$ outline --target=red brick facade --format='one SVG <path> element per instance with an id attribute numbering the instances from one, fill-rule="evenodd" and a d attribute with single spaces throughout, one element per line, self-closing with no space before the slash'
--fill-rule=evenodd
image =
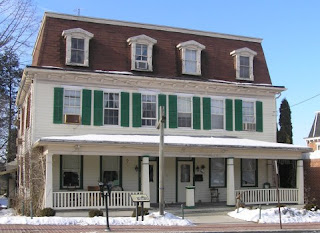
<path id="1" fill-rule="evenodd" d="M 68 68 L 92 70 L 119 71 L 131 71 L 131 52 L 130 46 L 127 42 L 128 38 L 139 35 L 144 34 L 157 40 L 157 44 L 154 45 L 153 52 L 153 72 L 146 72 L 132 71 L 135 75 L 153 76 L 167 78 L 194 79 L 206 80 L 207 79 L 214 79 L 228 81 L 236 81 L 236 72 L 234 66 L 234 58 L 229 54 L 234 50 L 246 47 L 258 53 L 254 60 L 254 79 L 253 83 L 271 84 L 271 82 L 261 43 L 231 39 L 219 38 L 214 37 L 177 32 L 173 32 L 129 26 L 122 26 L 81 21 L 77 21 L 54 18 L 47 16 L 44 24 L 39 36 L 37 46 L 34 53 L 32 66 L 50 66 Z M 73 67 L 65 65 L 66 42 L 62 35 L 63 30 L 71 29 L 74 28 L 81 28 L 95 35 L 90 41 L 89 62 L 89 67 Z M 201 55 L 201 66 L 202 77 L 183 75 L 181 73 L 181 60 L 180 51 L 175 47 L 180 43 L 190 40 L 194 40 L 206 46 Z"/>
<path id="2" fill-rule="evenodd" d="M 304 165 L 305 185 L 305 198 L 309 204 L 310 203 L 316 204 L 320 207 L 320 181 L 319 183 L 320 177 L 320 159 L 314 159 L 310 160 L 304 160 Z"/>

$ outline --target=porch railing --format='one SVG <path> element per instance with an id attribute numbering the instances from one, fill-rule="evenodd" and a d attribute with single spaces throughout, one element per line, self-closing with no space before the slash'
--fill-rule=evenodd
<path id="1" fill-rule="evenodd" d="M 235 192 L 236 194 L 236 198 L 240 193 L 240 198 L 243 203 L 248 204 L 267 204 L 276 203 L 278 202 L 277 197 L 277 190 L 275 189 L 242 189 L 240 190 L 236 190 Z M 279 193 L 280 203 L 298 203 L 298 189 L 279 189 Z"/>
<path id="2" fill-rule="evenodd" d="M 105 208 L 105 201 L 103 197 L 99 191 L 75 191 L 69 192 L 53 192 L 53 209 L 94 209 Z M 108 204 L 110 209 L 115 208 L 129 208 L 135 206 L 131 199 L 131 194 L 140 194 L 140 191 L 112 191 L 110 196 L 108 198 Z"/>

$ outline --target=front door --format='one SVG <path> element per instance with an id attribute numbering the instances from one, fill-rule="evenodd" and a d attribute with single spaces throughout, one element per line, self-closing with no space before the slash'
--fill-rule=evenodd
<path id="1" fill-rule="evenodd" d="M 178 202 L 186 202 L 186 186 L 192 186 L 193 184 L 193 161 L 178 161 L 178 183 L 177 181 Z"/>
<path id="2" fill-rule="evenodd" d="M 153 203 L 157 203 L 158 189 L 158 176 L 157 161 L 150 161 L 149 164 L 149 176 L 150 194 L 150 202 Z"/>

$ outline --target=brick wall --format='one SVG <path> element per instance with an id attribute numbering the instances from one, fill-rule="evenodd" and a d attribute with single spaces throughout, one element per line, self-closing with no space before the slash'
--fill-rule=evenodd
<path id="1" fill-rule="evenodd" d="M 320 181 L 319 183 L 320 177 L 320 159 L 314 159 L 310 160 L 304 160 L 305 190 L 305 197 L 307 201 L 307 202 L 316 204 L 320 207 Z"/>
<path id="2" fill-rule="evenodd" d="M 207 79 L 215 79 L 229 81 L 235 81 L 236 73 L 234 67 L 234 58 L 229 54 L 234 50 L 245 47 L 247 47 L 257 52 L 257 55 L 254 60 L 254 74 L 255 78 L 254 83 L 263 83 L 270 84 L 271 82 L 262 47 L 260 43 L 211 37 L 182 33 L 147 29 L 94 23 L 81 21 L 76 21 L 47 17 L 43 29 L 40 33 L 39 38 L 39 42 L 36 47 L 33 59 L 33 66 L 44 66 L 67 67 L 76 69 L 101 70 L 131 71 L 131 52 L 130 47 L 127 42 L 128 38 L 139 35 L 144 34 L 153 38 L 158 41 L 153 50 L 153 72 L 142 72 L 132 71 L 138 75 L 156 76 L 158 77 L 191 79 L 198 78 L 202 80 Z M 71 29 L 73 28 L 81 28 L 94 34 L 90 42 L 89 62 L 90 64 L 88 68 L 80 67 L 71 67 L 65 65 L 65 50 L 66 45 L 65 40 L 61 34 L 63 30 Z M 206 46 L 206 49 L 202 51 L 202 77 L 189 76 L 181 74 L 181 60 L 179 50 L 175 47 L 180 43 L 190 40 L 194 40 Z"/>

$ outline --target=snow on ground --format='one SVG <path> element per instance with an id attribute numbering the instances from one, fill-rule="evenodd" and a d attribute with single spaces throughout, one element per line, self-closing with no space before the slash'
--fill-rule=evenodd
<path id="1" fill-rule="evenodd" d="M 4 209 L 0 211 L 0 224 L 17 224 L 40 225 L 106 225 L 106 217 L 92 217 L 94 218 L 86 217 L 33 217 L 33 219 L 30 217 L 20 216 L 16 216 L 12 209 Z M 176 216 L 166 212 L 164 216 L 160 216 L 159 212 L 155 212 L 143 217 L 145 221 L 141 221 L 141 215 L 138 222 L 135 217 L 110 217 L 109 222 L 110 226 L 115 225 L 150 225 L 173 226 L 179 226 L 194 225 L 190 221 Z"/>
<path id="2" fill-rule="evenodd" d="M 8 204 L 8 199 L 4 196 L 0 196 L 0 208 L 6 208 Z"/>
<path id="3" fill-rule="evenodd" d="M 279 223 L 279 213 L 278 208 L 263 209 L 261 211 L 261 218 L 259 221 L 259 209 L 252 209 L 252 210 L 245 208 L 239 208 L 239 213 L 237 213 L 237 210 L 228 213 L 229 216 L 239 219 L 247 221 L 251 221 L 261 223 Z M 282 223 L 292 223 L 315 222 L 320 222 L 320 210 L 314 211 L 310 211 L 303 209 L 292 208 L 286 207 L 281 207 L 281 217 Z"/>

